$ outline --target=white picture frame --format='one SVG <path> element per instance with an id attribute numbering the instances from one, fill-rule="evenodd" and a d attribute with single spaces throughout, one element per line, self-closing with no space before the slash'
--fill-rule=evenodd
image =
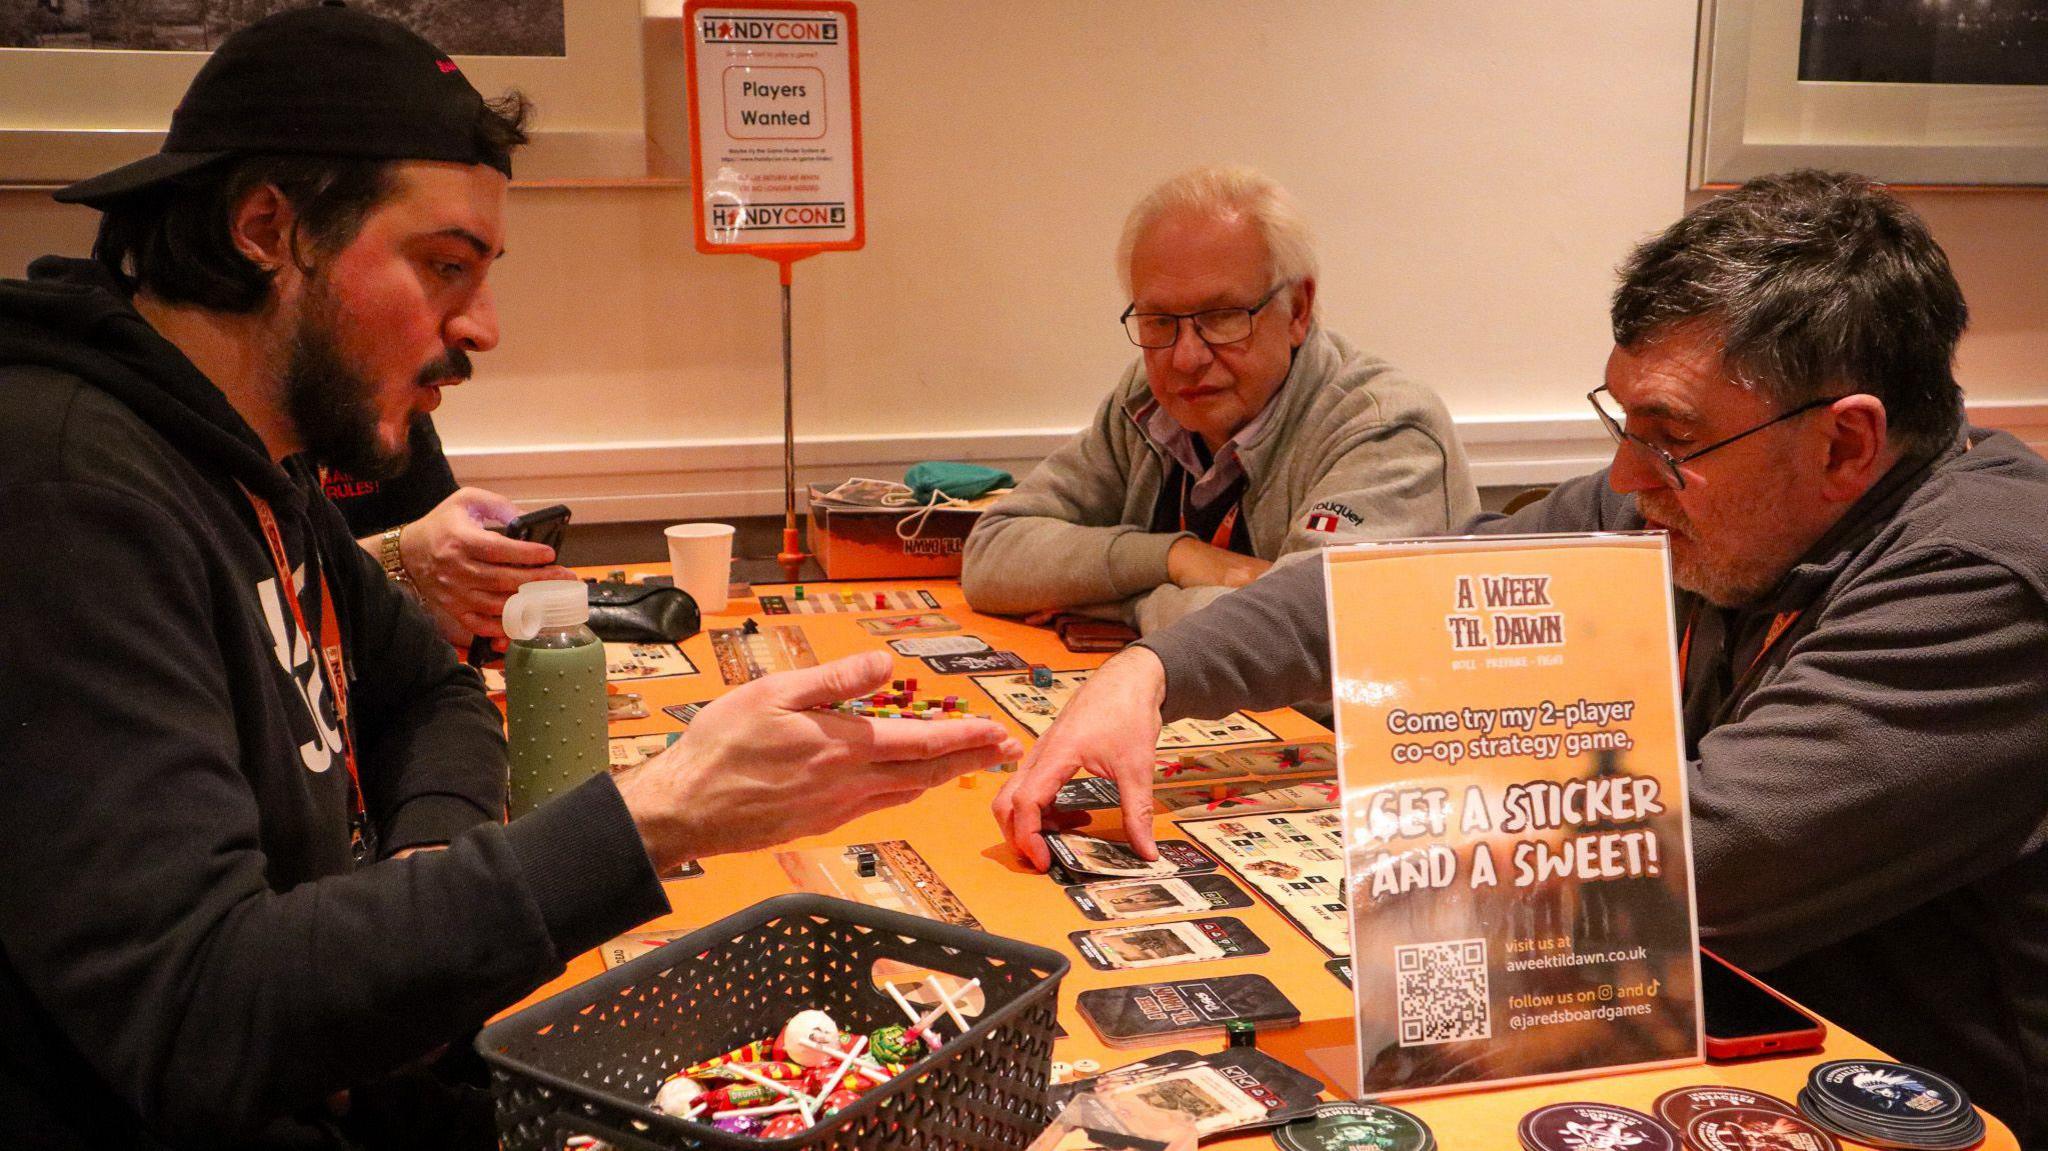
<path id="1" fill-rule="evenodd" d="M 646 37 L 659 22 L 680 35 L 675 23 L 644 20 L 640 5 L 608 0 L 573 0 L 565 5 L 564 56 L 456 56 L 456 61 L 486 98 L 516 87 L 534 100 L 533 140 L 515 159 L 517 183 L 547 185 L 639 183 L 672 178 L 683 160 L 681 147 L 659 144 L 649 131 Z M 58 187 L 156 152 L 160 147 L 173 109 L 207 55 L 199 52 L 48 49 L 0 49 L 0 186 Z"/>
<path id="2" fill-rule="evenodd" d="M 2048 186 L 2048 85 L 1802 82 L 1798 66 L 1803 8 L 1801 0 L 1701 0 L 1689 183 L 1695 189 L 1729 186 L 1763 174 L 1803 167 L 1849 170 L 1894 185 Z"/>

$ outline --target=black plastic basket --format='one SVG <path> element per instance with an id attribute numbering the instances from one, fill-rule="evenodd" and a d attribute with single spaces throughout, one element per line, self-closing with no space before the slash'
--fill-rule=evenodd
<path id="1" fill-rule="evenodd" d="M 764 901 L 485 1028 L 476 1047 L 490 1066 L 502 1145 L 509 1151 L 558 1151 L 570 1135 L 592 1135 L 623 1151 L 713 1148 L 989 1150 L 1024 1147 L 1051 1119 L 1046 1099 L 1059 983 L 1070 964 L 1053 950 L 822 895 L 788 895 Z M 844 1028 L 864 1030 L 905 1021 L 901 1009 L 872 983 L 877 959 L 890 959 L 979 982 L 987 1003 L 964 1037 L 948 1033 L 943 1047 L 805 1132 L 775 1141 L 734 1135 L 704 1123 L 657 1115 L 648 1106 L 661 1082 L 680 1068 L 770 1034 L 801 1008 L 823 1008 Z"/>

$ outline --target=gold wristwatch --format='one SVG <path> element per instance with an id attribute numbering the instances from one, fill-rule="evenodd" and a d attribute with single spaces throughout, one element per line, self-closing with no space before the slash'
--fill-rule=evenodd
<path id="1" fill-rule="evenodd" d="M 384 532 L 380 538 L 379 553 L 380 564 L 389 578 L 403 587 L 411 589 L 412 581 L 405 567 L 400 545 L 403 528 L 401 524 Z"/>

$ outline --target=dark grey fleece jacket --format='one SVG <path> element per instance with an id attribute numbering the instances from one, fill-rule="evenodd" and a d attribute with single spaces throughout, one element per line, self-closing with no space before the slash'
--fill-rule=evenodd
<path id="1" fill-rule="evenodd" d="M 2048 1146 L 2048 464 L 2007 433 L 1976 431 L 1941 457 L 1906 461 L 1861 500 L 1760 605 L 1724 613 L 1681 594 L 1677 618 L 1695 625 L 1685 705 L 1698 903 L 1705 943 L 1898 1058 L 1950 1074 L 2033 1148 Z M 1168 719 L 1323 698 L 1329 690 L 1329 643 L 1322 564 L 1285 567 L 1143 642 L 1166 665 Z M 1633 500 L 1613 493 L 1603 473 L 1574 480 L 1512 517 L 1482 516 L 1464 529 L 1479 534 L 1641 529 Z M 1773 615 L 1799 609 L 1799 622 L 1751 667 Z"/>

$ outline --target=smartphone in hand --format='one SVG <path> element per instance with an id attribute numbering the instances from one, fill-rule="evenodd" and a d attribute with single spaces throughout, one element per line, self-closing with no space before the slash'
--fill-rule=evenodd
<path id="1" fill-rule="evenodd" d="M 512 539 L 542 543 L 559 553 L 562 535 L 571 515 L 569 506 L 558 504 L 521 514 L 505 525 L 491 525 L 488 530 L 500 533 Z M 471 667 L 482 667 L 494 653 L 490 637 L 479 635 L 474 637 L 468 652 L 467 661 Z"/>

